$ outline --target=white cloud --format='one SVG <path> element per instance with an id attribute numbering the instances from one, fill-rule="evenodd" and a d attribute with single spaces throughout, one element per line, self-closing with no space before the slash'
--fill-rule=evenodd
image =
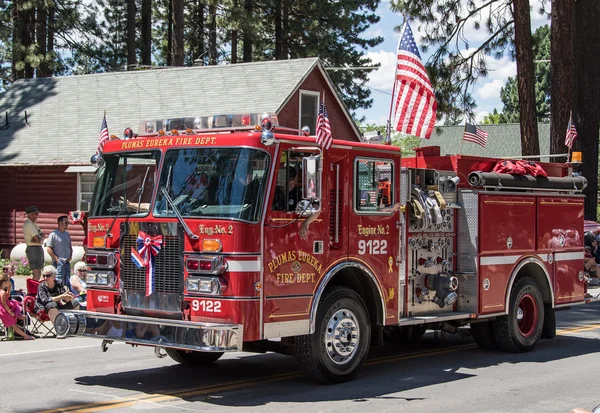
<path id="1" fill-rule="evenodd" d="M 485 83 L 478 88 L 476 92 L 481 99 L 486 100 L 492 98 L 499 98 L 501 88 L 504 86 L 505 82 L 498 79 L 493 80 L 493 81 Z"/>
<path id="2" fill-rule="evenodd" d="M 367 57 L 371 59 L 373 63 L 380 63 L 381 65 L 378 69 L 370 71 L 369 78 L 367 85 L 369 87 L 382 90 L 391 91 L 393 84 L 397 59 L 397 56 L 395 52 L 389 52 L 382 50 L 379 51 L 367 53 Z"/>
<path id="3" fill-rule="evenodd" d="M 476 112 L 474 116 L 475 120 L 477 123 L 481 123 L 484 119 L 485 117 L 489 115 L 489 112 L 485 111 L 478 111 L 480 112 Z"/>

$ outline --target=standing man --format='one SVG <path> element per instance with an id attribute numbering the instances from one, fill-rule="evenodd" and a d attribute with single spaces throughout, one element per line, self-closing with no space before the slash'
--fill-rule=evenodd
<path id="1" fill-rule="evenodd" d="M 67 231 L 68 225 L 68 215 L 62 215 L 57 220 L 58 228 L 50 234 L 46 242 L 47 251 L 51 257 L 53 262 L 53 266 L 57 269 L 57 276 L 62 285 L 68 287 L 71 292 L 70 277 L 71 273 L 70 268 L 70 263 L 73 253 L 70 235 Z"/>
<path id="2" fill-rule="evenodd" d="M 23 230 L 26 246 L 26 253 L 27 259 L 35 280 L 40 280 L 41 276 L 41 271 L 44 266 L 44 253 L 42 245 L 44 234 L 36 223 L 40 212 L 35 205 L 25 208 L 25 214 L 27 218 L 23 226 Z"/>

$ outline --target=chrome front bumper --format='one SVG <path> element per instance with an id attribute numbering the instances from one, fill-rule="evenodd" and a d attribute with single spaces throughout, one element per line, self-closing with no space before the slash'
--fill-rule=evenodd
<path id="1" fill-rule="evenodd" d="M 222 324 L 189 322 L 185 321 L 144 317 L 73 310 L 69 311 L 61 311 L 57 317 L 54 324 L 58 336 L 72 336 L 76 335 L 157 347 L 165 347 L 188 350 L 211 352 L 222 352 L 241 351 L 243 344 L 243 326 L 235 324 Z"/>

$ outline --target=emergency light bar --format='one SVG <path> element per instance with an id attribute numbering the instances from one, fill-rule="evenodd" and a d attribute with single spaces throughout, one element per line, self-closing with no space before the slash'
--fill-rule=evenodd
<path id="1" fill-rule="evenodd" d="M 278 118 L 276 114 L 272 113 L 267 113 L 263 114 L 257 113 L 247 113 L 243 114 L 223 114 L 192 117 L 184 117 L 161 120 L 151 120 L 140 122 L 138 130 L 138 136 L 165 134 L 165 131 L 186 131 L 190 130 L 195 131 L 215 130 L 229 128 L 251 128 L 256 126 L 260 127 L 261 122 L 265 115 L 269 118 L 273 126 L 278 126 Z"/>

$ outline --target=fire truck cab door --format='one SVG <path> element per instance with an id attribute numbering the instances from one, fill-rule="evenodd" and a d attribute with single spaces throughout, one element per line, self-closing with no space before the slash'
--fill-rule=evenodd
<path id="1" fill-rule="evenodd" d="M 306 190 L 302 192 L 303 179 L 315 181 L 306 183 L 307 189 L 315 185 L 321 185 L 321 195 L 328 189 L 323 187 L 322 170 L 322 159 L 319 149 L 305 149 L 283 148 L 279 161 L 275 168 L 275 176 L 269 196 L 264 229 L 264 270 L 262 299 L 263 313 L 262 318 L 263 338 L 273 338 L 308 333 L 310 304 L 319 280 L 326 266 L 330 235 L 326 207 L 322 199 L 314 201 L 303 201 L 303 192 L 311 192 Z M 313 175 L 304 173 L 307 164 L 302 161 L 308 157 L 318 157 L 319 161 L 318 179 Z M 308 217 L 298 213 L 297 208 L 299 203 L 316 212 L 309 225 L 305 224 Z"/>

